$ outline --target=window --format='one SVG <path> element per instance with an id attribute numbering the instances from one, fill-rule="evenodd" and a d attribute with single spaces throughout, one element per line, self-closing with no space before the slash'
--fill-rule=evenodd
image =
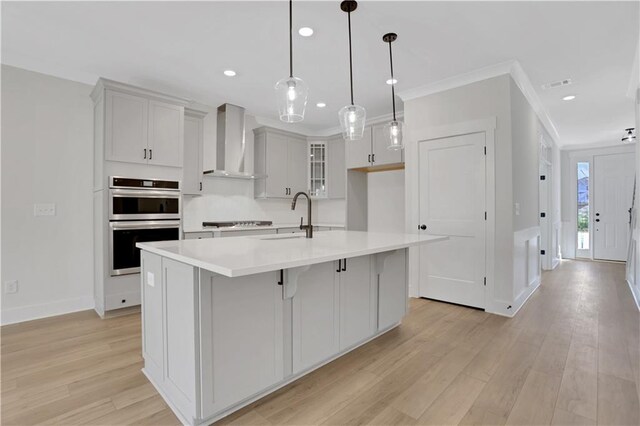
<path id="1" fill-rule="evenodd" d="M 577 165 L 577 245 L 577 250 L 589 250 L 590 245 L 589 230 L 590 219 L 589 210 L 589 162 L 578 162 Z"/>

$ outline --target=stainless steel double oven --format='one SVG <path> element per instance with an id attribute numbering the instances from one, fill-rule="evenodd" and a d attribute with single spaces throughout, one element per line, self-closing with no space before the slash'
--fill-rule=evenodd
<path id="1" fill-rule="evenodd" d="M 110 276 L 140 273 L 140 250 L 136 247 L 136 243 L 141 242 L 172 240 L 178 240 L 180 233 L 181 203 L 179 182 L 162 180 L 115 177 L 109 177 L 108 209 L 109 229 L 109 254 Z"/>

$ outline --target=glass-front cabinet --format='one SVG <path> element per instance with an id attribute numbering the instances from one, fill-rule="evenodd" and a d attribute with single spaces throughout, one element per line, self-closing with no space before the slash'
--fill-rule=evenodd
<path id="1" fill-rule="evenodd" d="M 309 192 L 312 197 L 319 198 L 327 198 L 327 146 L 325 141 L 314 141 L 309 143 Z"/>

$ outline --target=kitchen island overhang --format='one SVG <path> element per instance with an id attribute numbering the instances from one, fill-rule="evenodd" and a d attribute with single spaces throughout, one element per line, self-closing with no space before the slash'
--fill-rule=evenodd
<path id="1" fill-rule="evenodd" d="M 210 423 L 264 396 L 399 325 L 407 311 L 408 293 L 406 248 L 447 239 L 437 236 L 346 231 L 328 231 L 308 240 L 302 236 L 253 236 L 218 239 L 188 240 L 137 244 L 142 251 L 142 307 L 144 372 L 183 423 L 188 424 Z"/>

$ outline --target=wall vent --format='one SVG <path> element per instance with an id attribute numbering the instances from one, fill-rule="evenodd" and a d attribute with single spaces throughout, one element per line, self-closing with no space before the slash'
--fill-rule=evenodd
<path id="1" fill-rule="evenodd" d="M 569 78 L 570 79 L 565 79 L 557 81 L 544 84 L 542 87 L 545 90 L 571 85 L 573 83 L 571 79 Z"/>

